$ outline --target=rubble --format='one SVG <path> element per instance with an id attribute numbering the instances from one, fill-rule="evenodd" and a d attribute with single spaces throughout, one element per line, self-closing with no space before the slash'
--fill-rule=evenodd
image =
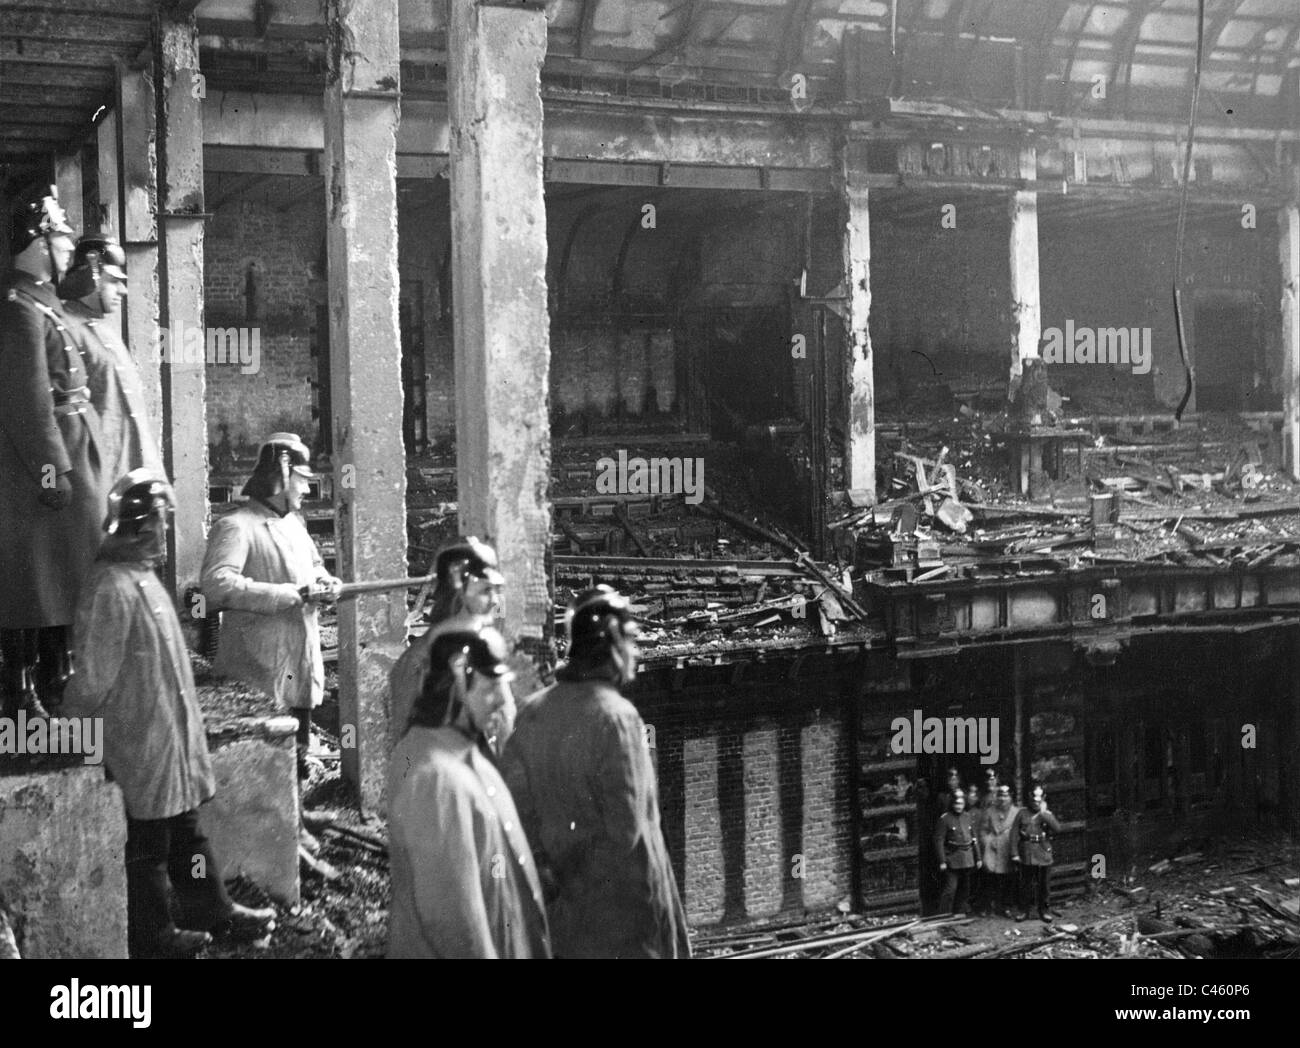
<path id="1" fill-rule="evenodd" d="M 1300 897 L 1293 889 L 1300 884 L 1300 847 L 1285 836 L 1259 836 L 1215 844 L 1148 863 L 1152 884 L 1136 884 L 1136 870 L 1118 881 L 1104 880 L 1068 905 L 1069 921 L 1053 924 L 955 916 L 916 918 L 851 916 L 760 930 L 739 930 L 729 935 L 699 935 L 693 943 L 698 957 L 768 960 L 789 957 L 853 958 L 981 958 L 1253 957 L 1300 958 Z"/>

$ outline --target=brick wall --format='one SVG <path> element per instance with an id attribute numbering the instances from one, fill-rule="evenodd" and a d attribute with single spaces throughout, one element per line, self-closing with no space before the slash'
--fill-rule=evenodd
<path id="1" fill-rule="evenodd" d="M 656 728 L 662 820 L 689 921 L 695 926 L 754 923 L 831 908 L 850 894 L 850 826 L 847 752 L 838 705 L 815 707 L 830 688 L 799 684 L 798 688 L 762 686 L 730 689 L 729 698 L 703 703 L 652 695 L 638 700 L 643 717 Z"/>
<path id="2" fill-rule="evenodd" d="M 205 245 L 205 323 L 209 328 L 234 326 L 260 329 L 260 370 L 247 375 L 236 365 L 210 363 L 207 368 L 209 441 L 219 442 L 223 422 L 235 447 L 254 448 L 269 431 L 286 430 L 298 432 L 310 443 L 316 439 L 318 426 L 312 418 L 312 391 L 309 383 L 317 377 L 317 362 L 311 351 L 319 335 L 316 329 L 317 305 L 324 297 L 323 224 L 324 202 L 306 200 L 287 209 L 284 200 L 263 190 L 259 196 L 238 195 L 220 204 L 208 227 Z M 250 302 L 249 275 L 253 276 Z"/>

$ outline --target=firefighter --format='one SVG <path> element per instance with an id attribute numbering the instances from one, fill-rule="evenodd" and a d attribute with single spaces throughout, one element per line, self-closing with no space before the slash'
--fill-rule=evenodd
<path id="1" fill-rule="evenodd" d="M 152 422 L 145 407 L 140 374 L 136 362 L 119 336 L 117 318 L 122 297 L 127 293 L 126 255 L 118 241 L 109 235 L 84 236 L 78 243 L 71 267 L 58 290 L 85 361 L 90 398 L 99 415 L 102 474 L 107 484 L 135 469 L 144 468 L 165 476 Z"/>
<path id="2" fill-rule="evenodd" d="M 200 825 L 199 807 L 214 795 L 215 788 L 204 725 L 182 631 L 172 600 L 154 571 L 165 557 L 168 519 L 175 497 L 162 474 L 142 469 L 126 474 L 111 488 L 103 530 L 108 534 L 83 588 L 76 615 L 77 671 L 66 692 L 67 715 L 102 717 L 106 767 L 121 788 L 127 815 L 126 862 L 129 942 L 131 957 L 191 958 L 213 938 L 259 939 L 274 929 L 273 910 L 251 910 L 232 902 L 226 894 L 217 860 Z"/>
<path id="3" fill-rule="evenodd" d="M 484 732 L 493 713 L 511 700 L 504 642 L 492 627 L 454 627 L 442 631 L 429 646 L 426 679 L 410 713 L 409 723 L 391 757 L 388 794 L 392 888 L 388 956 L 392 958 L 436 957 L 549 958 L 550 954 L 542 892 L 523 826 L 509 791 L 491 759 L 483 752 Z"/>
<path id="4" fill-rule="evenodd" d="M 56 704 L 73 670 L 68 638 L 81 582 L 89 570 L 102 538 L 97 415 L 87 393 L 85 368 L 55 289 L 74 252 L 74 234 L 51 186 L 50 195 L 31 197 L 14 213 L 11 230 L 12 269 L 0 291 L 0 537 L 0 654 L 3 658 L 4 707 L 13 712 L 22 707 L 35 715 Z"/>
<path id="5" fill-rule="evenodd" d="M 1020 907 L 1015 919 L 1020 922 L 1027 918 L 1030 905 L 1036 906 L 1039 917 L 1045 923 L 1050 923 L 1058 916 L 1050 909 L 1050 874 L 1054 859 L 1052 849 L 1052 835 L 1060 831 L 1060 823 L 1048 808 L 1045 791 L 1042 786 L 1033 786 L 1029 806 L 1018 813 L 1012 834 L 1016 851 L 1013 855 L 1013 862 L 1018 865 L 1020 880 Z"/>
<path id="6" fill-rule="evenodd" d="M 557 683 L 523 701 L 501 765 L 533 850 L 546 895 L 553 949 L 557 957 L 608 958 L 685 958 L 690 956 L 684 914 L 661 828 L 656 782 L 644 724 L 635 707 L 619 692 L 634 681 L 637 667 L 636 627 L 627 600 L 608 586 L 599 586 L 577 596 L 568 608 L 569 659 L 556 673 Z"/>
<path id="7" fill-rule="evenodd" d="M 310 451 L 295 433 L 272 433 L 262 445 L 254 472 L 242 490 L 249 501 L 215 522 L 210 535 L 200 581 L 208 612 L 223 611 L 215 672 L 260 688 L 298 719 L 297 745 L 300 780 L 308 777 L 311 713 L 323 700 L 324 676 L 318 621 L 318 604 L 335 599 L 343 583 L 328 573 L 299 512 L 311 478 Z"/>
<path id="8" fill-rule="evenodd" d="M 940 913 L 966 913 L 972 876 L 982 865 L 970 816 L 966 810 L 966 795 L 959 788 L 950 795 L 948 811 L 938 819 L 933 839 L 941 873 L 946 877 L 939 905 Z"/>
<path id="9" fill-rule="evenodd" d="M 490 545 L 470 536 L 439 551 L 434 567 L 435 584 L 426 633 L 413 641 L 396 662 L 390 674 L 390 744 L 394 745 L 406 728 L 413 702 L 423 686 L 431 644 L 441 631 L 453 625 L 469 628 L 491 625 L 500 608 L 501 589 L 506 581 L 499 569 L 497 554 Z M 514 703 L 512 698 L 493 714 L 488 731 L 489 748 L 498 756 L 514 721 Z"/>

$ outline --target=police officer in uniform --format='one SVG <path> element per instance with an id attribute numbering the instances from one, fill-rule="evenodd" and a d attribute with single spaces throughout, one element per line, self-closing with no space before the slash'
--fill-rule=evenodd
<path id="1" fill-rule="evenodd" d="M 638 655 L 635 640 L 637 629 L 627 600 L 607 585 L 578 594 L 568 609 L 569 660 L 556 671 L 557 683 L 524 700 L 502 759 L 502 771 L 518 809 L 542 877 L 554 950 L 557 957 L 606 958 L 690 958 L 684 913 L 661 828 L 654 770 L 642 720 L 633 704 L 619 693 L 635 679 Z"/>
<path id="2" fill-rule="evenodd" d="M 949 810 L 939 818 L 934 835 L 934 843 L 941 873 L 945 875 L 945 884 L 938 909 L 942 913 L 966 912 L 973 872 L 982 866 L 970 814 L 966 810 L 966 797 L 958 787 L 950 796 Z"/>
<path id="3" fill-rule="evenodd" d="M 1020 909 L 1016 916 L 1017 921 L 1025 921 L 1031 904 L 1036 906 L 1040 919 L 1048 924 L 1057 916 L 1050 908 L 1050 873 L 1054 860 L 1052 850 L 1052 835 L 1060 831 L 1060 823 L 1048 808 L 1044 788 L 1040 786 L 1033 786 L 1030 804 L 1017 815 L 1012 835 L 1018 849 L 1013 859 L 1020 871 Z"/>
<path id="4" fill-rule="evenodd" d="M 58 290 L 85 361 L 90 398 L 100 418 L 102 473 L 106 490 L 116 479 L 135 469 L 146 468 L 159 475 L 165 474 L 153 427 L 145 406 L 141 378 L 136 362 L 121 339 L 115 319 L 123 296 L 127 293 L 126 255 L 115 237 L 93 234 L 79 240 L 71 267 Z"/>
<path id="5" fill-rule="evenodd" d="M 73 255 L 75 235 L 51 187 L 50 195 L 33 197 L 14 213 L 11 234 L 12 268 L 0 293 L 0 537 L 0 652 L 4 662 L 3 687 L 5 708 L 40 713 L 57 702 L 73 670 L 68 638 L 81 583 L 90 569 L 102 539 L 98 416 L 90 401 L 82 356 L 73 338 L 55 287 Z"/>

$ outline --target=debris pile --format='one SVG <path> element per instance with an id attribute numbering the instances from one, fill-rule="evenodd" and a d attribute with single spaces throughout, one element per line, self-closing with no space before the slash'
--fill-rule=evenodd
<path id="1" fill-rule="evenodd" d="M 847 914 L 845 902 L 838 917 L 803 924 L 702 935 L 694 941 L 698 956 L 735 959 L 816 958 L 828 959 L 1005 958 L 1229 957 L 1300 958 L 1300 849 L 1287 837 L 1258 837 L 1182 850 L 1160 861 L 1141 865 L 1117 883 L 1108 880 L 1069 906 L 1063 919 L 1055 923 L 955 916 L 925 918 L 867 917 Z"/>
<path id="2" fill-rule="evenodd" d="M 832 522 L 837 550 L 860 571 L 909 568 L 908 582 L 946 577 L 957 566 L 1032 555 L 1052 557 L 1063 567 L 1089 563 L 1167 563 L 1211 568 L 1256 567 L 1300 552 L 1300 488 L 1279 469 L 1278 435 L 1270 418 L 1205 418 L 1175 429 L 1169 419 L 1062 418 L 1052 427 L 1029 425 L 1005 415 L 983 418 L 965 408 L 953 420 L 881 426 L 882 461 L 887 471 L 879 505 L 854 511 Z M 1027 467 L 1030 479 L 1021 491 L 1017 485 Z"/>

